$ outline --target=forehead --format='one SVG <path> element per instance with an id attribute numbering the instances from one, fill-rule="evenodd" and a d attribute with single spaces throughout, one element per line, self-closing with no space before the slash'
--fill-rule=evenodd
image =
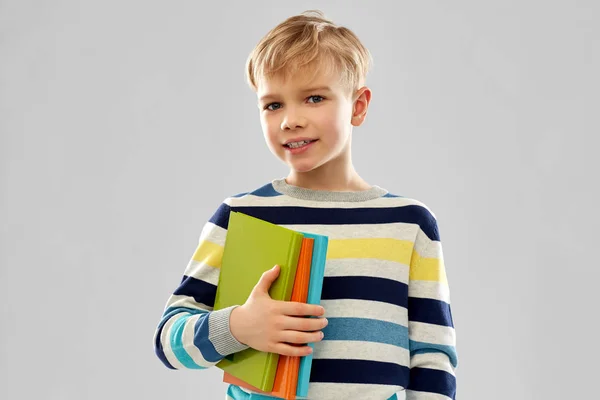
<path id="1" fill-rule="evenodd" d="M 327 87 L 332 91 L 336 91 L 342 89 L 340 77 L 335 68 L 324 66 L 311 66 L 292 71 L 288 70 L 269 76 L 264 76 L 259 78 L 257 84 L 257 94 L 259 98 L 267 97 L 271 95 L 277 95 L 286 92 L 302 91 L 317 88 L 323 88 Z"/>

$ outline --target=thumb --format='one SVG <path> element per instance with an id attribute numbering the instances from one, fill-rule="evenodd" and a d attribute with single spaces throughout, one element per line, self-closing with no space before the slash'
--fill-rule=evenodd
<path id="1" fill-rule="evenodd" d="M 261 276 L 258 282 L 255 287 L 255 291 L 256 290 L 263 293 L 268 293 L 269 290 L 273 282 L 275 281 L 279 274 L 280 268 L 277 264 L 271 269 L 264 272 Z"/>

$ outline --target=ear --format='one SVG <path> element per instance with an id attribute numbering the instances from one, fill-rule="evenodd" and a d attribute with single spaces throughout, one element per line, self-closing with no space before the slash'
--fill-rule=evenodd
<path id="1" fill-rule="evenodd" d="M 351 123 L 354 126 L 360 126 L 365 120 L 372 94 L 370 89 L 366 86 L 361 88 L 355 93 L 354 98 L 353 111 Z"/>

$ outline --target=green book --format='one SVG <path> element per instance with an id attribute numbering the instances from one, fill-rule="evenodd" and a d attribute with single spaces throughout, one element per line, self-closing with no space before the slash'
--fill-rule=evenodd
<path id="1" fill-rule="evenodd" d="M 269 290 L 270 297 L 276 300 L 290 301 L 302 242 L 303 234 L 242 213 L 231 211 L 214 305 L 214 311 L 234 305 L 244 304 L 263 273 L 277 265 L 281 266 L 279 274 Z M 224 357 L 216 366 L 234 376 L 264 391 L 272 391 L 280 354 L 259 351 L 251 348 Z"/>

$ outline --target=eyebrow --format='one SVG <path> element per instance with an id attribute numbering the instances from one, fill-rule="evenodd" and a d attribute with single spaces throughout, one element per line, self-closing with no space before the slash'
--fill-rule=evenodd
<path id="1" fill-rule="evenodd" d="M 328 86 L 321 86 L 317 87 L 313 87 L 305 89 L 300 90 L 300 93 L 311 93 L 327 91 L 331 92 L 331 88 Z M 264 101 L 268 99 L 275 98 L 278 96 L 274 94 L 267 94 L 265 95 L 260 97 L 259 101 Z"/>

